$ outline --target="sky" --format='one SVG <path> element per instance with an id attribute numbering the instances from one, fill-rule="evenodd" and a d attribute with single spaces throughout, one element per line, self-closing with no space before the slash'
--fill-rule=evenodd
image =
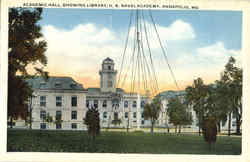
<path id="1" fill-rule="evenodd" d="M 83 85 L 84 88 L 93 87 L 99 87 L 99 72 L 103 60 L 108 57 L 114 60 L 115 66 L 119 75 L 129 25 L 131 10 L 89 9 L 72 9 L 44 8 L 42 18 L 39 22 L 42 28 L 42 32 L 48 46 L 46 53 L 48 60 L 48 64 L 46 68 L 49 72 L 51 76 L 70 76 L 75 80 Z M 220 78 L 220 74 L 223 70 L 230 56 L 235 57 L 239 66 L 241 65 L 242 35 L 242 13 L 239 11 L 200 11 L 168 10 L 151 10 L 161 42 L 164 47 L 168 60 L 180 89 L 185 89 L 186 86 L 191 85 L 194 79 L 198 77 L 202 78 L 206 84 L 211 83 Z M 177 90 L 174 80 L 169 70 L 151 21 L 148 15 L 148 11 L 145 10 L 145 21 L 150 39 L 149 40 L 159 88 L 159 91 L 172 90 Z M 132 31 L 129 35 L 129 40 L 122 73 L 131 68 L 129 64 L 133 47 L 132 41 L 134 37 Z M 130 83 L 128 80 L 122 88 L 129 91 Z M 132 20 L 131 32 L 135 27 Z"/>

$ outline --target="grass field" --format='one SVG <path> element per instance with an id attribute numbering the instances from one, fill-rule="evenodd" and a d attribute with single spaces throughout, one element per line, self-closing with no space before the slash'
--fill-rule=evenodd
<path id="1" fill-rule="evenodd" d="M 237 155 L 241 154 L 241 137 L 218 136 L 217 141 L 212 151 L 209 151 L 208 144 L 204 141 L 203 137 L 193 134 L 183 134 L 175 135 L 177 134 L 157 133 L 153 134 L 140 132 L 132 132 L 128 133 L 124 132 L 101 132 L 101 135 L 97 137 L 96 141 L 92 142 L 89 138 L 86 132 L 80 131 L 50 131 L 42 130 L 44 131 L 36 130 L 14 130 L 8 129 L 7 152 L 80 152 L 115 153 L 133 153 L 168 154 L 207 154 L 230 155 Z"/>

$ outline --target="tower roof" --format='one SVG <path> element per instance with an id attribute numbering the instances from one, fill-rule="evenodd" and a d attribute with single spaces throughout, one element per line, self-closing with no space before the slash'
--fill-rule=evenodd
<path id="1" fill-rule="evenodd" d="M 111 58 L 107 57 L 107 58 L 103 60 L 103 63 L 113 63 L 114 62 Z"/>

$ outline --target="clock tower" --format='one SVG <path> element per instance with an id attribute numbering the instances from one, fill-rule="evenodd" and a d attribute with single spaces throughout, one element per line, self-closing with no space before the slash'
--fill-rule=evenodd
<path id="1" fill-rule="evenodd" d="M 104 60 L 103 59 L 102 68 L 99 72 L 100 76 L 100 84 L 101 92 L 116 92 L 116 78 L 117 70 L 114 69 L 114 61 L 108 57 Z"/>

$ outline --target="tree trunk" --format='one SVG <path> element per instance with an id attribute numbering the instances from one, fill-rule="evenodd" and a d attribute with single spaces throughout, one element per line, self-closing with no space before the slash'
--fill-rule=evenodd
<path id="1" fill-rule="evenodd" d="M 241 132 L 240 131 L 241 121 L 239 117 L 237 117 L 236 120 L 236 134 L 240 134 Z"/>
<path id="2" fill-rule="evenodd" d="M 30 117 L 29 121 L 30 119 L 29 123 L 30 121 L 30 125 L 29 129 L 32 129 L 32 111 L 30 111 L 29 119 Z"/>
<path id="3" fill-rule="evenodd" d="M 198 123 L 199 129 L 199 136 L 201 136 L 201 130 L 200 123 L 201 123 L 199 118 L 199 125 Z"/>
<path id="4" fill-rule="evenodd" d="M 218 133 L 222 132 L 221 131 L 221 127 L 220 122 L 217 123 Z"/>
<path id="5" fill-rule="evenodd" d="M 13 117 L 11 115 L 10 120 L 10 128 L 13 128 Z"/>
<path id="6" fill-rule="evenodd" d="M 179 132 L 177 133 L 181 133 L 181 125 L 179 125 Z"/>
<path id="7" fill-rule="evenodd" d="M 129 131 L 129 118 L 127 121 L 127 134 Z"/>
<path id="8" fill-rule="evenodd" d="M 177 124 L 175 127 L 175 133 L 177 133 Z"/>
<path id="9" fill-rule="evenodd" d="M 228 136 L 232 135 L 231 134 L 231 111 L 228 116 L 229 117 L 228 126 Z"/>
<path id="10" fill-rule="evenodd" d="M 154 125 L 152 122 L 151 127 L 151 133 L 153 133 L 153 129 Z"/>

